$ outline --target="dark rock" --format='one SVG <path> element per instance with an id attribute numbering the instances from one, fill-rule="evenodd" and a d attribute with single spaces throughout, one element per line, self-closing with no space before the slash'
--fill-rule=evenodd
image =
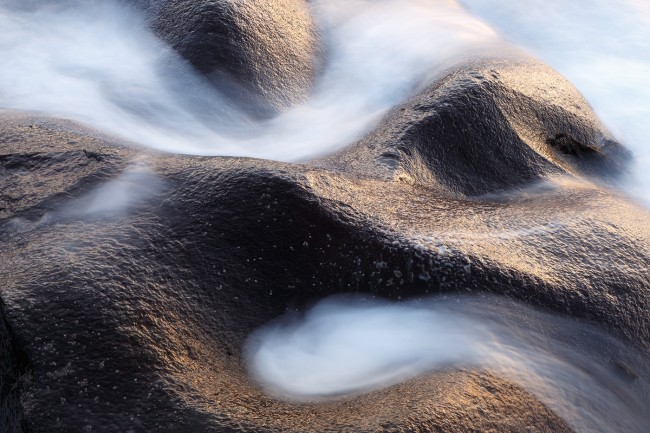
<path id="1" fill-rule="evenodd" d="M 304 0 L 257 0 L 245 1 L 223 0 L 169 0 L 158 6 L 153 14 L 152 25 L 155 32 L 193 65 L 197 70 L 206 75 L 248 112 L 258 117 L 268 117 L 306 99 L 310 91 L 316 73 L 319 56 L 319 44 L 307 4 Z"/>
<path id="2" fill-rule="evenodd" d="M 393 179 L 399 179 L 461 195 L 478 195 L 527 185 L 554 175 L 567 173 L 602 178 L 623 173 L 630 157 L 628 151 L 616 142 L 575 87 L 550 67 L 532 60 L 487 60 L 454 67 L 406 103 L 393 109 L 374 132 L 351 148 L 330 158 L 332 165 Z"/>
<path id="3" fill-rule="evenodd" d="M 21 394 L 28 390 L 30 371 L 29 364 L 25 355 L 14 340 L 13 335 L 4 317 L 4 304 L 0 299 L 0 425 L 4 433 L 23 433 L 25 423 L 21 401 Z"/>
<path id="4" fill-rule="evenodd" d="M 460 68 L 388 116 L 376 132 L 341 154 L 313 164 L 289 164 L 241 158 L 179 156 L 136 150 L 68 123 L 7 114 L 0 117 L 0 201 L 7 204 L 0 217 L 0 291 L 8 330 L 0 331 L 31 368 L 31 380 L 21 386 L 20 406 L 29 432 L 88 431 L 245 432 L 272 431 L 571 431 L 565 422 L 520 387 L 485 372 L 443 371 L 379 391 L 337 402 L 296 404 L 267 396 L 248 376 L 242 354 L 243 343 L 256 326 L 334 293 L 354 292 L 397 300 L 437 293 L 494 292 L 569 316 L 590 319 L 641 351 L 650 350 L 650 214 L 600 183 L 585 182 L 582 176 L 601 176 L 596 167 L 617 167 L 626 156 L 567 85 L 555 78 L 551 89 L 533 84 L 533 77 L 557 77 L 525 61 L 489 65 L 493 79 L 477 78 L 475 66 Z M 124 213 L 107 217 L 65 211 L 143 157 L 163 183 Z M 551 188 L 534 189 L 534 181 L 558 175 Z M 9 370 L 17 371 L 14 355 Z M 468 196 L 491 192 L 479 199 Z"/>

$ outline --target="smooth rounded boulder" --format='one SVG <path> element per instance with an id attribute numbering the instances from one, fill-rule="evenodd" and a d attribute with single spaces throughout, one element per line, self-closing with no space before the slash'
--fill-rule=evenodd
<path id="1" fill-rule="evenodd" d="M 151 25 L 156 34 L 187 60 L 199 71 L 219 86 L 221 90 L 247 112 L 255 117 L 263 118 L 272 116 L 306 99 L 311 89 L 317 71 L 320 54 L 320 45 L 307 3 L 302 0 L 257 0 L 245 1 L 223 0 L 170 0 L 153 7 Z"/>
<path id="2" fill-rule="evenodd" d="M 519 58 L 481 59 L 451 67 L 433 82 L 404 103 L 392 109 L 372 132 L 355 145 L 329 158 L 324 158 L 325 163 L 391 179 L 398 179 L 446 191 L 459 196 L 476 196 L 527 186 L 555 175 L 574 175 L 603 180 L 613 180 L 626 172 L 631 155 L 609 132 L 577 89 L 556 71 L 536 59 Z"/>

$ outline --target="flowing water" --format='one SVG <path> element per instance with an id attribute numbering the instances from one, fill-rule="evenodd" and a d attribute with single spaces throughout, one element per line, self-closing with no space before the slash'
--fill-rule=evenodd
<path id="1" fill-rule="evenodd" d="M 325 299 L 302 316 L 288 315 L 260 329 L 249 339 L 248 356 L 251 369 L 262 384 L 281 397 L 298 400 L 314 400 L 339 397 L 380 388 L 430 372 L 452 368 L 486 368 L 525 387 L 580 432 L 647 432 L 650 426 L 647 410 L 648 374 L 645 356 L 591 325 L 567 318 L 561 318 L 506 299 L 490 296 L 439 297 L 397 304 L 348 296 Z"/>
<path id="2" fill-rule="evenodd" d="M 133 10 L 106 0 L 76 2 L 72 0 L 43 7 L 0 9 L 0 50 L 3 54 L 3 66 L 0 71 L 0 107 L 24 110 L 36 110 L 81 121 L 132 140 L 161 150 L 191 154 L 247 156 L 287 161 L 295 161 L 334 151 L 362 136 L 385 111 L 405 98 L 420 84 L 455 57 L 501 44 L 495 32 L 452 2 L 400 1 L 369 2 L 356 0 L 312 2 L 313 8 L 327 47 L 328 61 L 309 101 L 264 124 L 255 123 L 227 103 L 216 90 L 148 31 L 143 19 Z"/>
<path id="3" fill-rule="evenodd" d="M 0 109 L 33 111 L 78 121 L 138 143 L 165 151 L 190 154 L 247 156 L 297 162 L 340 149 L 369 131 L 384 113 L 453 62 L 481 54 L 528 52 L 556 68 L 577 86 L 613 133 L 634 152 L 637 161 L 627 190 L 645 203 L 650 203 L 650 146 L 646 146 L 650 130 L 650 2 L 626 0 L 528 0 L 524 2 L 493 0 L 315 0 L 310 3 L 329 56 L 308 101 L 267 122 L 255 122 L 233 106 L 184 61 L 148 31 L 144 18 L 135 10 L 114 1 L 32 1 L 0 0 Z M 271 391 L 292 399 L 334 398 L 383 387 L 439 368 L 486 367 L 520 383 L 570 422 L 577 431 L 650 431 L 646 410 L 647 375 L 641 355 L 591 325 L 552 316 L 505 300 L 461 298 L 452 301 L 438 299 L 397 305 L 353 299 L 327 299 L 300 318 L 283 319 L 256 332 L 247 346 L 252 373 Z M 125 208 L 131 199 L 117 197 L 148 173 L 137 167 L 89 196 L 86 211 L 105 213 L 108 202 Z"/>

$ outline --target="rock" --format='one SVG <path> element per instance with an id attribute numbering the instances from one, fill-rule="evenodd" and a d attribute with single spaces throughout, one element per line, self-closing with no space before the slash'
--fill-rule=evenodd
<path id="1" fill-rule="evenodd" d="M 571 174 L 605 178 L 624 173 L 630 153 L 616 142 L 575 87 L 551 68 L 531 59 L 486 59 L 452 67 L 437 80 L 405 103 L 390 111 L 376 130 L 351 148 L 331 158 L 331 165 L 381 176 L 388 179 L 399 179 L 464 196 L 472 196 L 525 186 L 557 174 Z"/>
<path id="2" fill-rule="evenodd" d="M 592 321 L 646 354 L 650 347 L 650 217 L 647 211 L 592 179 L 603 175 L 599 167 L 617 172 L 626 155 L 562 81 L 553 81 L 556 90 L 534 85 L 533 77 L 556 76 L 525 61 L 490 64 L 489 70 L 500 79 L 472 78 L 475 66 L 462 66 L 389 115 L 376 131 L 341 154 L 312 164 L 288 164 L 253 159 L 167 155 L 130 147 L 69 122 L 5 113 L 0 116 L 0 292 L 6 329 L 0 326 L 0 343 L 12 350 L 1 378 L 14 393 L 1 395 L 12 406 L 9 422 L 31 432 L 88 431 L 247 432 L 274 431 L 572 431 L 564 421 L 519 386 L 485 371 L 441 371 L 372 393 L 335 402 L 292 403 L 266 395 L 247 373 L 242 353 L 244 342 L 254 329 L 290 310 L 303 309 L 320 299 L 336 293 L 355 292 L 397 300 L 441 293 L 493 292 L 568 316 Z M 162 185 L 116 216 L 80 213 L 84 198 L 120 176 L 136 160 L 148 165 Z M 646 371 L 634 369 L 636 387 L 646 386 Z M 540 178 L 552 184 L 546 189 L 531 188 Z M 523 83 L 515 83 L 519 68 Z"/>
<path id="3" fill-rule="evenodd" d="M 307 4 L 304 0 L 255 0 L 247 1 L 221 0 L 170 0 L 157 7 L 152 18 L 152 27 L 156 33 L 194 66 L 199 71 L 218 84 L 220 89 L 247 111 L 257 117 L 269 117 L 307 99 L 316 73 L 319 60 L 319 43 Z"/>
<path id="4" fill-rule="evenodd" d="M 22 394 L 28 390 L 30 370 L 27 358 L 13 339 L 13 335 L 4 317 L 4 305 L 0 299 L 0 425 L 5 433 L 21 433 L 25 422 L 21 402 Z"/>
<path id="5" fill-rule="evenodd" d="M 70 163 L 55 171 L 79 179 L 73 183 L 55 182 L 48 191 L 17 205 L 0 224 L 0 275 L 4 284 L 0 291 L 17 348 L 25 352 L 33 373 L 21 402 L 29 431 L 115 431 L 137 424 L 142 431 L 314 431 L 339 430 L 374 431 L 391 424 L 396 431 L 412 424 L 426 430 L 462 431 L 469 426 L 477 430 L 519 431 L 530 426 L 535 431 L 570 431 L 559 418 L 516 385 L 478 373 L 472 378 L 461 372 L 442 372 L 349 401 L 308 405 L 273 400 L 250 382 L 242 360 L 242 346 L 251 330 L 291 308 L 300 308 L 334 292 L 359 291 L 393 299 L 474 288 L 502 293 L 579 317 L 594 319 L 638 344 L 648 344 L 648 303 L 647 276 L 649 235 L 637 221 L 648 219 L 644 211 L 603 191 L 567 188 L 537 199 L 516 199 L 509 203 L 471 203 L 433 196 L 408 184 L 369 179 L 314 168 L 245 159 L 149 156 L 169 187 L 160 195 L 150 197 L 129 215 L 115 219 L 83 218 L 63 212 L 73 196 L 84 195 L 115 175 L 135 155 L 73 134 L 75 140 L 56 132 L 58 156 L 67 155 Z M 20 143 L 38 160 L 52 148 L 36 137 L 36 144 Z M 105 157 L 81 163 L 80 146 Z M 530 233 L 524 242 L 500 237 L 499 233 Z M 534 230 L 562 222 L 561 230 Z M 452 233 L 463 233 L 474 241 L 464 243 Z M 48 166 L 31 164 L 33 176 Z M 34 135 L 42 137 L 49 126 L 40 125 Z M 445 254 L 427 237 L 446 244 Z M 486 392 L 476 383 L 492 382 Z M 473 403 L 468 409 L 464 396 L 471 395 Z"/>

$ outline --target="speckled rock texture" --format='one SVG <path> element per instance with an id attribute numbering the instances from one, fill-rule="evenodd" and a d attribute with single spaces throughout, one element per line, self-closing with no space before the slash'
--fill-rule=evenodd
<path id="1" fill-rule="evenodd" d="M 304 165 L 241 158 L 181 156 L 151 152 L 69 122 L 7 112 L 0 116 L 0 326 L 2 419 L 7 431 L 42 432 L 330 432 L 341 431 L 368 432 L 569 432 L 570 427 L 524 389 L 485 370 L 443 370 L 366 395 L 325 403 L 292 403 L 266 395 L 249 377 L 242 355 L 243 344 L 252 330 L 291 309 L 300 309 L 333 293 L 356 292 L 398 300 L 439 293 L 489 292 L 504 295 L 562 314 L 593 321 L 642 351 L 650 349 L 650 214 L 607 186 L 622 172 L 628 154 L 601 125 L 579 94 L 548 67 L 524 60 L 489 60 L 458 66 L 386 117 L 375 132 L 336 155 Z M 92 211 L 99 190 L 136 169 L 147 175 L 127 186 L 139 198 L 113 213 Z"/>

